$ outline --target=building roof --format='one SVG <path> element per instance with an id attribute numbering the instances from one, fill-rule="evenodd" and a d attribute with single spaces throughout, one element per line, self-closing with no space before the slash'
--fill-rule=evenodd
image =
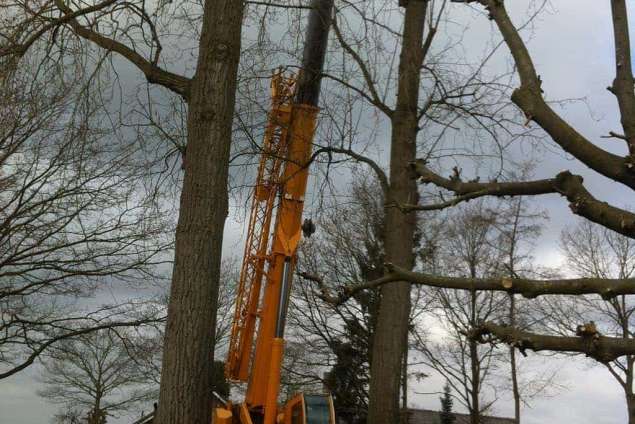
<path id="1" fill-rule="evenodd" d="M 421 409 L 409 409 L 409 424 L 440 424 L 440 412 L 436 411 Z M 515 420 L 511 418 L 496 417 L 490 416 L 482 416 L 479 424 L 514 424 Z M 470 424 L 470 416 L 467 414 L 455 413 L 456 419 L 453 424 Z"/>

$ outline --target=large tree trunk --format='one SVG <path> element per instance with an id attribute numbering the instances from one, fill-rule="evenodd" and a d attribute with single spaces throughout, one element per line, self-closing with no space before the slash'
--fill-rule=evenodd
<path id="1" fill-rule="evenodd" d="M 407 392 L 408 388 L 408 344 L 409 340 L 408 336 L 408 332 L 406 330 L 404 343 L 406 347 L 405 347 L 403 355 L 401 375 L 401 408 L 400 423 L 407 423 L 409 418 L 408 405 L 408 396 Z"/>
<path id="2" fill-rule="evenodd" d="M 400 57 L 397 106 L 392 118 L 389 196 L 385 199 L 386 225 L 384 240 L 387 261 L 411 270 L 414 263 L 413 245 L 416 226 L 416 217 L 414 213 L 408 214 L 395 207 L 394 202 L 405 204 L 416 204 L 418 195 L 416 184 L 409 166 L 416 156 L 417 114 L 418 97 L 420 82 L 420 71 L 423 55 L 422 43 L 427 3 L 420 1 L 410 1 L 406 8 L 403 41 Z M 376 331 L 373 344 L 369 401 L 368 424 L 391 424 L 399 421 L 399 400 L 401 369 L 408 328 L 410 308 L 410 284 L 404 281 L 382 286 L 381 297 Z"/>
<path id="3" fill-rule="evenodd" d="M 628 424 L 635 424 L 635 395 L 631 393 L 626 393 L 626 398 L 628 413 Z"/>
<path id="4" fill-rule="evenodd" d="M 479 396 L 480 374 L 480 368 L 478 358 L 478 351 L 477 342 L 470 339 L 469 342 L 470 362 L 471 374 L 471 383 L 470 392 L 471 396 L 470 415 L 470 424 L 479 424 L 480 420 L 480 407 Z"/>
<path id="5" fill-rule="evenodd" d="M 514 418 L 516 424 L 520 424 L 520 408 L 521 398 L 518 380 L 518 373 L 516 359 L 516 351 L 514 346 L 510 346 L 510 364 L 511 368 L 512 390 L 514 402 Z M 515 295 L 510 293 L 510 325 L 515 327 L 516 325 Z"/>
<path id="6" fill-rule="evenodd" d="M 624 390 L 627 404 L 628 416 L 628 424 L 635 424 L 635 393 L 633 393 L 634 367 L 634 360 L 633 356 L 627 356 L 626 361 L 625 380 L 621 382 Z M 628 338 L 629 334 L 628 328 L 629 320 L 626 319 L 622 321 L 623 333 L 623 338 Z M 622 299 L 622 305 L 624 305 L 624 299 Z"/>
<path id="7" fill-rule="evenodd" d="M 469 411 L 471 424 L 480 424 L 480 404 L 479 400 L 480 396 L 480 364 L 478 354 L 478 348 L 476 339 L 470 338 L 468 342 L 469 350 L 471 375 L 470 386 L 471 402 Z M 477 324 L 477 292 L 471 289 L 470 298 L 470 328 L 476 328 Z M 470 265 L 470 277 L 475 280 L 477 273 L 477 263 L 474 257 Z"/>
<path id="8" fill-rule="evenodd" d="M 164 348 L 159 404 L 155 424 L 207 424 L 211 423 L 212 383 L 214 352 L 214 338 L 223 230 L 228 208 L 227 189 L 228 164 L 234 107 L 243 10 L 243 0 L 207 0 L 205 4 L 197 68 L 191 87 L 188 115 L 188 142 L 185 161 L 185 171 L 176 236 L 176 247 Z"/>

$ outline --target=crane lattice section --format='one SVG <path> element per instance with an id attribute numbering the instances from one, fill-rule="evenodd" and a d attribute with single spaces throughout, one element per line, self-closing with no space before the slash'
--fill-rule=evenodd
<path id="1" fill-rule="evenodd" d="M 271 84 L 271 107 L 265 132 L 249 221 L 247 237 L 237 294 L 226 368 L 227 377 L 233 380 L 246 381 L 248 377 L 248 370 L 254 335 L 263 278 L 266 274 L 267 260 L 271 223 L 277 195 L 280 187 L 281 170 L 288 146 L 288 129 L 291 117 L 296 78 L 292 76 L 287 76 L 280 70 L 274 74 Z"/>

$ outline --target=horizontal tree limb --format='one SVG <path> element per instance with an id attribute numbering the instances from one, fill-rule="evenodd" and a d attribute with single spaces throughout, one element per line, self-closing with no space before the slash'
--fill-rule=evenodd
<path id="1" fill-rule="evenodd" d="M 529 350 L 537 352 L 544 351 L 571 353 L 581 353 L 603 363 L 607 363 L 625 355 L 635 355 L 635 340 L 623 338 L 606 337 L 597 332 L 585 334 L 573 337 L 545 335 L 524 331 L 514 327 L 487 322 L 480 325 L 469 332 L 469 336 L 483 343 L 496 339 L 517 348 L 522 352 Z"/>
<path id="2" fill-rule="evenodd" d="M 467 290 L 490 291 L 498 291 L 521 295 L 527 298 L 533 298 L 545 295 L 571 295 L 596 294 L 605 299 L 609 299 L 619 295 L 630 295 L 635 294 L 635 279 L 612 279 L 590 278 L 539 280 L 532 279 L 503 277 L 499 278 L 476 278 L 439 276 L 416 272 L 407 270 L 389 263 L 385 265 L 387 273 L 379 279 L 349 285 L 338 288 L 335 293 L 328 287 L 320 277 L 306 273 L 299 273 L 301 277 L 317 283 L 321 299 L 334 305 L 342 304 L 361 291 L 378 288 L 385 284 L 400 281 L 406 281 L 414 284 L 440 288 Z"/>

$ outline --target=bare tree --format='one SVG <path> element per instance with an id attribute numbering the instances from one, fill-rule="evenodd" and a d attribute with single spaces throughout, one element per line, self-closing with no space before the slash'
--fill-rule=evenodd
<path id="1" fill-rule="evenodd" d="M 19 68 L 20 58 L 34 57 L 38 46 L 64 64 L 73 49 L 66 47 L 73 44 L 83 55 L 84 62 L 91 63 L 92 52 L 96 52 L 97 64 L 110 63 L 121 70 L 120 62 L 105 60 L 114 56 L 131 66 L 150 83 L 165 89 L 167 93 L 182 97 L 187 104 L 187 141 L 178 224 L 176 231 L 176 247 L 164 351 L 159 408 L 156 423 L 210 422 L 211 387 L 213 378 L 214 336 L 223 229 L 228 207 L 227 191 L 228 167 L 238 65 L 241 48 L 241 34 L 244 2 L 239 0 L 206 1 L 203 5 L 189 4 L 182 10 L 180 3 L 135 1 L 122 3 L 114 0 L 81 2 L 70 0 L 44 0 L 29 4 L 19 1 L 3 2 L 1 7 L 3 27 L 0 31 L 0 55 Z M 190 46 L 197 56 L 195 71 L 191 77 L 168 70 L 170 64 L 163 60 L 163 41 L 174 32 L 164 26 L 162 18 L 177 17 L 182 27 L 194 28 L 196 44 Z M 189 51 L 180 44 L 177 52 Z"/>
<path id="2" fill-rule="evenodd" d="M 608 136 L 623 141 L 630 152 L 625 155 L 614 154 L 598 147 L 561 117 L 545 99 L 541 85 L 541 79 L 518 29 L 510 19 L 503 0 L 480 0 L 475 2 L 485 7 L 488 15 L 494 22 L 512 55 L 521 84 L 512 94 L 512 100 L 526 115 L 527 123 L 535 122 L 563 150 L 594 171 L 621 185 L 631 188 L 635 187 L 632 169 L 634 139 L 631 108 L 635 98 L 632 72 L 626 1 L 618 0 L 611 1 L 614 34 L 616 77 L 609 89 L 616 97 L 623 132 L 611 131 Z M 497 181 L 482 182 L 476 179 L 465 182 L 458 171 L 450 178 L 443 177 L 422 159 L 410 163 L 421 183 L 434 185 L 454 194 L 450 200 L 435 204 L 413 205 L 414 210 L 440 209 L 483 196 L 535 196 L 552 193 L 561 194 L 568 202 L 573 213 L 630 238 L 635 235 L 635 217 L 632 212 L 599 200 L 586 189 L 580 176 L 564 171 L 553 178 L 528 181 Z M 388 265 L 389 273 L 374 282 L 362 283 L 345 291 L 346 295 L 333 300 L 340 301 L 360 289 L 375 287 L 391 281 L 407 280 L 415 283 L 470 290 L 475 288 L 519 293 L 529 297 L 551 294 L 599 294 L 606 300 L 635 293 L 632 279 L 590 277 L 569 279 L 492 278 L 488 279 L 452 278 L 427 275 Z M 472 335 L 483 342 L 493 337 L 523 349 L 583 353 L 606 364 L 622 356 L 632 355 L 635 351 L 635 343 L 628 338 L 603 336 L 591 322 L 579 328 L 576 334 L 568 337 L 536 334 L 504 325 L 489 322 L 479 325 Z"/>
<path id="3" fill-rule="evenodd" d="M 71 340 L 65 340 L 57 344 L 47 352 L 46 356 L 41 359 L 45 370 L 40 379 L 45 387 L 38 394 L 54 403 L 62 405 L 65 412 L 72 411 L 74 416 L 80 416 L 87 424 L 105 424 L 110 416 L 116 418 L 121 414 L 156 396 L 156 388 L 146 370 L 137 362 L 133 351 L 129 350 L 126 341 L 118 334 L 111 330 L 100 330 L 80 336 Z M 124 333 L 123 337 L 127 338 L 131 336 Z"/>
<path id="4" fill-rule="evenodd" d="M 565 255 L 567 267 L 573 273 L 580 276 L 607 279 L 631 279 L 635 270 L 635 242 L 631 239 L 587 221 L 582 221 L 575 226 L 565 229 L 561 236 L 561 248 Z M 542 328 L 549 332 L 560 335 L 566 335 L 577 332 L 580 323 L 591 322 L 601 330 L 603 335 L 630 340 L 632 336 L 632 318 L 635 308 L 631 296 L 623 295 L 606 300 L 593 296 L 581 296 L 553 299 L 542 305 L 543 313 Z M 608 362 L 602 363 L 622 388 L 624 392 L 629 417 L 635 415 L 635 396 L 633 391 L 634 365 L 635 357 L 631 354 Z"/>
<path id="5" fill-rule="evenodd" d="M 498 234 L 495 240 L 495 247 L 500 251 L 501 274 L 506 275 L 510 278 L 533 276 L 542 277 L 555 274 L 552 270 L 546 269 L 537 265 L 532 253 L 535 241 L 541 235 L 543 222 L 547 217 L 546 213 L 536 210 L 529 206 L 527 200 L 522 198 L 515 198 L 503 203 L 495 224 Z M 540 396 L 546 396 L 550 389 L 555 389 L 559 386 L 555 382 L 556 372 L 548 369 L 539 371 L 535 370 L 527 370 L 518 360 L 514 346 L 509 346 L 509 377 L 514 405 L 514 418 L 517 424 L 521 422 L 521 408 L 523 404 L 528 405 L 530 401 Z M 542 302 L 538 301 L 529 302 L 524 299 L 518 299 L 514 293 L 509 293 L 508 314 L 506 321 L 512 326 L 526 329 L 542 319 L 542 314 L 535 312 L 541 308 Z"/>
<path id="6" fill-rule="evenodd" d="M 507 11 L 505 2 L 500 0 L 466 1 L 484 7 L 487 15 L 495 24 L 511 54 L 519 80 L 519 87 L 512 93 L 511 100 L 525 115 L 527 125 L 534 123 L 546 133 L 562 152 L 566 152 L 579 162 L 618 185 L 635 188 L 633 153 L 635 149 L 635 115 L 632 110 L 635 103 L 627 5 L 623 0 L 610 1 L 614 33 L 615 59 L 615 79 L 608 89 L 616 98 L 621 130 L 610 131 L 607 136 L 622 142 L 628 153 L 616 154 L 599 147 L 560 116 L 548 101 L 542 87 L 542 81 L 529 51 L 520 34 L 521 25 L 513 23 Z M 477 178 L 467 180 L 462 177 L 459 169 L 449 178 L 442 176 L 439 169 L 425 158 L 409 162 L 420 183 L 437 186 L 451 195 L 439 203 L 406 205 L 401 203 L 402 208 L 413 210 L 441 209 L 483 196 L 537 196 L 547 194 L 560 194 L 568 203 L 573 213 L 631 239 L 635 236 L 635 215 L 629 210 L 601 201 L 586 188 L 582 177 L 565 170 L 553 177 L 528 181 L 499 181 L 495 178 L 481 181 Z M 360 283 L 343 291 L 342 295 L 330 297 L 333 302 L 340 302 L 361 290 L 378 287 L 389 282 L 409 281 L 413 283 L 467 290 L 492 290 L 524 295 L 531 298 L 542 295 L 567 294 L 572 295 L 595 294 L 606 300 L 617 299 L 621 296 L 635 294 L 635 286 L 631 278 L 586 277 L 582 278 L 551 278 L 537 279 L 518 277 L 481 278 L 447 277 L 414 272 L 397 264 L 387 264 L 388 272 L 378 280 Z M 584 353 L 602 363 L 610 363 L 623 356 L 635 354 L 635 344 L 630 338 L 606 336 L 593 322 L 580 323 L 575 333 L 568 336 L 545 335 L 491 322 L 486 322 L 478 325 L 470 335 L 482 342 L 499 340 L 524 350 Z M 630 413 L 629 421 L 633 421 L 635 417 Z"/>
<path id="7" fill-rule="evenodd" d="M 383 241 L 387 261 L 403 269 L 411 270 L 416 265 L 417 213 L 420 195 L 416 182 L 416 175 L 410 165 L 421 154 L 434 160 L 441 160 L 459 149 L 464 156 L 476 153 L 443 145 L 447 132 L 460 128 L 467 134 L 483 134 L 500 155 L 499 128 L 504 124 L 510 123 L 504 137 L 514 138 L 519 136 L 509 118 L 512 114 L 501 99 L 507 87 L 505 77 L 486 78 L 480 65 L 464 67 L 465 74 L 456 71 L 460 66 L 444 66 L 453 61 L 451 41 L 440 41 L 438 34 L 444 29 L 447 1 L 399 1 L 403 9 L 392 9 L 382 2 L 347 2 L 338 9 L 333 29 L 343 60 L 331 64 L 324 75 L 344 93 L 340 97 L 349 102 L 355 102 L 358 108 L 371 107 L 370 115 L 376 117 L 378 129 L 369 138 L 358 129 L 350 111 L 345 111 L 339 120 L 344 123 L 332 131 L 338 136 L 330 139 L 331 143 L 318 148 L 316 154 L 342 155 L 370 167 L 381 186 L 385 213 Z M 399 282 L 395 279 L 390 288 L 382 288 L 372 355 L 369 409 L 369 423 L 394 422 L 399 414 L 399 395 L 402 389 L 411 303 L 410 287 L 406 280 Z M 390 152 L 388 162 L 374 158 L 370 152 L 374 149 L 383 149 L 388 144 Z M 387 144 L 376 134 L 390 127 L 390 140 Z M 487 143 L 481 143 L 477 156 L 489 155 Z M 345 289 L 337 299 L 322 297 L 337 304 L 350 293 Z M 337 109 L 331 106 L 327 113 Z"/>
<path id="8" fill-rule="evenodd" d="M 6 378 L 30 365 L 48 348 L 58 341 L 96 329 L 141 324 L 161 319 L 161 309 L 138 302 L 89 307 L 78 305 L 81 299 L 92 296 L 107 285 L 117 290 L 132 286 L 148 287 L 147 281 L 160 281 L 159 266 L 170 259 L 162 253 L 171 250 L 172 240 L 163 231 L 170 226 L 169 218 L 157 200 L 156 193 L 145 190 L 139 170 L 129 165 L 137 153 L 136 147 L 120 143 L 116 137 L 109 135 L 107 125 L 99 118 L 102 110 L 99 104 L 91 100 L 95 95 L 89 78 L 82 72 L 70 78 L 60 75 L 53 61 L 43 61 L 40 65 L 25 63 L 23 68 L 10 70 L 0 78 L 0 166 L 2 191 L 0 197 L 0 378 Z"/>
<path id="9" fill-rule="evenodd" d="M 631 188 L 635 186 L 632 174 L 631 154 L 621 156 L 599 148 L 562 118 L 545 99 L 538 73 L 519 31 L 520 25 L 515 26 L 508 14 L 504 2 L 497 0 L 480 0 L 472 2 L 482 5 L 502 36 L 512 56 L 521 85 L 512 94 L 512 102 L 525 113 L 528 124 L 534 121 L 563 150 L 591 169 L 617 183 Z M 409 163 L 421 183 L 438 187 L 452 194 L 452 198 L 441 203 L 400 206 L 415 210 L 441 209 L 483 196 L 535 196 L 554 193 L 560 194 L 568 201 L 573 213 L 630 238 L 634 235 L 635 216 L 629 211 L 598 200 L 585 188 L 581 177 L 565 171 L 552 178 L 527 181 L 480 181 L 479 177 L 468 181 L 463 179 L 458 167 L 449 179 L 434 171 L 423 158 Z M 635 290 L 630 279 L 587 278 L 534 280 L 523 278 L 480 279 L 450 278 L 413 273 L 398 266 L 387 266 L 390 272 L 379 280 L 348 288 L 339 301 L 361 289 L 382 285 L 388 282 L 406 280 L 416 283 L 468 290 L 472 288 L 512 292 L 530 297 L 553 294 L 598 294 L 606 298 L 632 294 Z M 606 361 L 635 351 L 635 345 L 628 340 L 609 337 L 595 337 L 591 342 L 583 336 L 563 338 L 544 337 L 526 332 L 516 332 L 508 327 L 487 323 L 480 327 L 482 332 L 510 341 L 513 333 L 517 344 L 525 344 L 525 348 L 548 349 L 585 353 L 602 361 Z M 622 141 L 632 150 L 632 114 L 628 113 L 630 105 L 635 96 L 632 84 L 632 72 L 626 3 L 621 0 L 613 0 L 611 4 L 613 19 L 616 66 L 616 77 L 609 89 L 616 97 L 624 134 L 613 131 L 608 136 Z"/>
<path id="10" fill-rule="evenodd" d="M 517 29 L 507 13 L 504 2 L 493 0 L 481 0 L 475 2 L 484 6 L 490 18 L 494 21 L 513 57 L 520 80 L 520 87 L 513 92 L 512 100 L 525 114 L 528 121 L 537 123 L 562 150 L 572 155 L 576 160 L 617 183 L 632 187 L 631 155 L 621 156 L 606 151 L 598 147 L 568 124 L 545 100 L 538 75 L 530 54 Z M 551 193 L 559 193 L 568 200 L 572 212 L 625 236 L 632 237 L 631 224 L 635 221 L 631 212 L 598 200 L 584 187 L 582 178 L 565 171 L 552 178 L 538 180 L 501 182 L 497 181 L 481 182 L 477 180 L 464 181 L 459 174 L 450 179 L 443 177 L 427 166 L 424 160 L 419 160 L 411 164 L 421 183 L 434 185 L 457 195 L 448 203 L 436 207 L 445 207 L 482 196 L 534 196 Z M 626 2 L 619 0 L 611 1 L 613 18 L 616 65 L 616 79 L 609 89 L 616 97 L 625 134 L 611 132 L 610 136 L 624 141 L 627 147 L 633 147 L 630 122 L 633 115 L 628 113 L 630 103 L 635 96 L 632 85 L 632 75 Z M 627 289 L 623 280 L 598 279 L 587 279 L 583 285 L 577 278 L 558 282 L 559 289 L 555 291 L 551 281 L 532 284 L 532 294 L 524 285 L 522 279 L 507 281 L 507 288 L 499 284 L 499 289 L 536 296 L 543 294 L 575 294 L 594 293 L 609 297 L 630 293 L 633 289 Z M 446 282 L 453 283 L 467 289 L 466 281 L 455 280 Z M 614 341 L 606 337 L 605 341 L 610 352 Z M 616 341 L 620 351 L 626 346 L 622 341 Z M 428 209 L 434 205 L 421 205 L 415 209 Z"/>
<path id="11" fill-rule="evenodd" d="M 472 423 L 479 423 L 481 415 L 487 413 L 497 398 L 484 401 L 486 385 L 492 387 L 496 369 L 500 364 L 500 356 L 494 351 L 492 346 L 482 346 L 465 335 L 479 322 L 498 318 L 502 315 L 506 304 L 505 297 L 492 292 L 439 290 L 437 294 L 437 314 L 443 317 L 442 325 L 447 328 L 448 336 L 446 342 L 436 346 L 426 342 L 423 338 L 417 337 L 417 349 L 425 354 L 425 362 L 432 368 L 444 376 L 455 392 L 459 401 L 468 411 Z M 485 202 L 477 202 L 466 207 L 449 217 L 447 226 L 442 237 L 443 241 L 436 249 L 436 254 L 442 264 L 438 270 L 450 275 L 464 275 L 474 279 L 499 273 L 500 253 L 495 247 L 494 241 L 497 236 L 495 224 L 496 214 Z"/>

